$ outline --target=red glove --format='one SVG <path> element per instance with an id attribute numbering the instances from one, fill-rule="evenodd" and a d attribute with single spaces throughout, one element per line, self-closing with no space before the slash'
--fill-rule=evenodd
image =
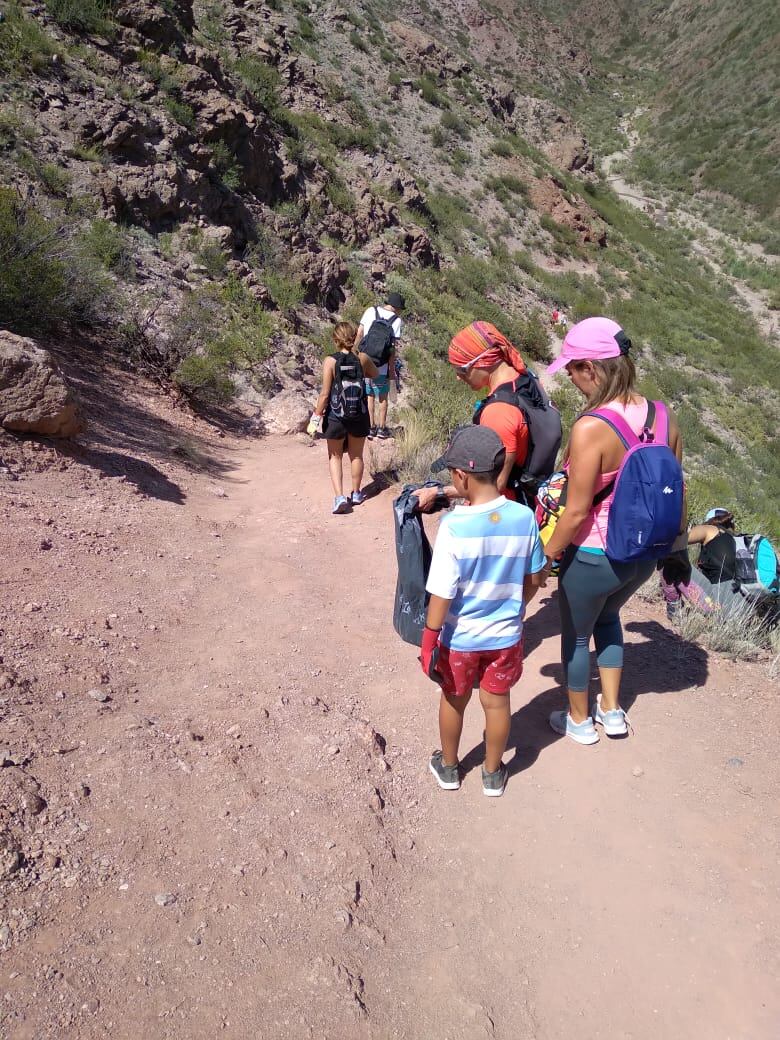
<path id="1" fill-rule="evenodd" d="M 421 653 L 418 659 L 425 675 L 443 687 L 443 679 L 436 667 L 438 662 L 441 630 L 432 629 L 426 626 L 422 635 Z"/>

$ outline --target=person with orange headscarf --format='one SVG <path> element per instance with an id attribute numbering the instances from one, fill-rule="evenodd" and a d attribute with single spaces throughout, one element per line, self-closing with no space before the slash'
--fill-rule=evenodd
<path id="1" fill-rule="evenodd" d="M 508 339 L 490 322 L 475 321 L 457 333 L 449 343 L 448 358 L 458 378 L 476 392 L 486 389 L 489 396 L 506 384 L 511 388 L 518 377 L 526 372 L 526 365 L 520 353 Z M 527 424 L 521 409 L 512 404 L 495 401 L 482 406 L 479 417 L 479 423 L 493 430 L 500 437 L 506 452 L 506 460 L 498 480 L 498 491 L 511 501 L 517 499 L 514 491 L 507 486 L 513 467 L 524 465 L 529 447 L 529 436 Z M 419 507 L 423 512 L 430 508 L 440 492 L 437 488 L 422 489 L 418 493 Z M 448 486 L 443 491 L 451 501 L 458 497 L 455 486 Z"/>

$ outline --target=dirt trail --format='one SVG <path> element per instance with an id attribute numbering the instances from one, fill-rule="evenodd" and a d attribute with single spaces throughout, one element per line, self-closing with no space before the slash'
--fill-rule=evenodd
<path id="1" fill-rule="evenodd" d="M 33 748 L 24 767 L 40 781 L 63 862 L 28 886 L 6 887 L 3 914 L 16 924 L 0 960 L 3 1036 L 21 1038 L 334 1038 L 560 1039 L 694 1037 L 700 1040 L 771 1040 L 780 1025 L 776 718 L 762 668 L 714 659 L 666 632 L 653 608 L 639 601 L 626 620 L 630 648 L 626 696 L 635 732 L 628 740 L 581 748 L 555 737 L 545 719 L 561 701 L 557 680 L 557 609 L 552 595 L 543 595 L 527 625 L 527 672 L 514 694 L 509 786 L 502 800 L 484 799 L 479 781 L 481 723 L 477 708 L 469 714 L 462 752 L 468 774 L 460 793 L 440 792 L 426 769 L 435 742 L 435 693 L 390 624 L 395 573 L 389 493 L 384 491 L 348 517 L 332 517 L 323 446 L 271 438 L 250 444 L 227 440 L 218 451 L 226 466 L 218 482 L 190 478 L 182 501 L 143 500 L 135 533 L 118 554 L 52 562 L 52 551 L 18 561 L 7 577 L 52 583 L 42 616 L 59 604 L 62 575 L 76 582 L 67 609 L 110 624 L 112 700 L 97 703 L 82 692 L 92 681 L 73 657 L 62 702 L 51 693 L 64 659 L 48 618 L 41 622 L 41 704 L 5 714 L 4 741 Z M 19 660 L 35 652 L 13 644 Z"/>

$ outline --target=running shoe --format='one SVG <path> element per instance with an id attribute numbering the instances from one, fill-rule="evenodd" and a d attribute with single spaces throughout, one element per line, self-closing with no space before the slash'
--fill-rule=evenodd
<path id="1" fill-rule="evenodd" d="M 593 722 L 602 726 L 606 735 L 612 737 L 627 736 L 629 726 L 631 725 L 627 715 L 621 708 L 614 709 L 603 712 L 600 705 L 601 695 L 599 694 L 596 699 L 596 703 L 593 710 Z"/>
<path id="2" fill-rule="evenodd" d="M 460 786 L 459 766 L 457 764 L 450 766 L 443 763 L 442 751 L 438 750 L 433 753 L 429 765 L 429 769 L 436 779 L 439 786 L 445 790 L 457 790 Z"/>
<path id="3" fill-rule="evenodd" d="M 388 439 L 393 436 L 391 432 L 388 427 L 384 426 L 378 429 L 376 436 L 381 439 Z"/>
<path id="4" fill-rule="evenodd" d="M 575 723 L 566 709 L 550 713 L 549 722 L 552 729 L 561 735 L 568 736 L 577 743 L 588 745 L 598 742 L 599 738 L 592 719 L 589 717 L 580 723 Z"/>
<path id="5" fill-rule="evenodd" d="M 373 439 L 377 437 L 378 431 L 378 426 L 371 426 L 368 436 L 369 439 Z"/>
<path id="6" fill-rule="evenodd" d="M 482 768 L 482 774 L 483 792 L 485 796 L 492 797 L 500 797 L 504 792 L 508 778 L 508 771 L 502 762 L 497 771 L 491 773 Z"/>
<path id="7" fill-rule="evenodd" d="M 366 499 L 366 495 L 362 491 L 358 490 L 351 493 L 351 499 L 352 505 L 359 505 L 364 503 Z"/>
<path id="8" fill-rule="evenodd" d="M 333 514 L 344 514 L 350 511 L 350 504 L 347 498 L 343 496 L 338 496 L 334 499 Z"/>

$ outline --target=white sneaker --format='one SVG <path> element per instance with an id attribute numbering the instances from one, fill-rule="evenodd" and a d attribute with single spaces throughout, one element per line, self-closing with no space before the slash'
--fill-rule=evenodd
<path id="1" fill-rule="evenodd" d="M 552 712 L 548 719 L 552 729 L 559 734 L 569 737 L 576 742 L 585 745 L 589 745 L 598 742 L 599 738 L 592 719 L 588 717 L 582 723 L 575 723 L 566 709 Z"/>
<path id="2" fill-rule="evenodd" d="M 603 712 L 600 705 L 601 699 L 600 693 L 597 697 L 593 712 L 593 722 L 602 726 L 606 735 L 612 737 L 623 736 L 627 735 L 629 726 L 631 725 L 627 715 L 621 708 L 613 709 Z"/>

